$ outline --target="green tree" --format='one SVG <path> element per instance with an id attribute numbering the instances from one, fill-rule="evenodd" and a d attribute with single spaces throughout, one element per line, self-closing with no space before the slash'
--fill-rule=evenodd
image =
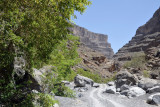
<path id="1" fill-rule="evenodd" d="M 46 62 L 49 57 L 49 56 L 53 49 L 55 44 L 59 43 L 59 41 L 60 41 L 67 38 L 67 36 L 70 32 L 69 33 L 68 27 L 71 27 L 71 16 L 75 16 L 73 11 L 78 11 L 81 13 L 85 12 L 86 6 L 90 4 L 90 2 L 86 0 L 27 0 L 29 1 L 23 0 L 1 0 L 0 3 L 0 61 L 0 71 L 3 75 L 8 74 L 5 72 L 12 72 L 13 68 L 13 64 L 14 58 L 17 53 L 15 51 L 15 47 L 18 47 L 24 54 L 25 52 L 25 60 L 27 60 L 27 67 L 30 71 L 30 68 L 39 61 L 42 62 Z M 8 75 L 5 77 L 9 77 Z"/>
<path id="2" fill-rule="evenodd" d="M 6 86 L 9 84 L 12 79 L 12 77 L 14 66 L 14 60 L 15 56 L 23 56 L 27 62 L 25 68 L 27 72 L 31 72 L 31 68 L 34 66 L 35 67 L 41 67 L 43 63 L 47 63 L 48 60 L 51 59 L 51 53 L 55 52 L 54 49 L 57 44 L 61 43 L 61 41 L 67 40 L 70 33 L 71 32 L 67 29 L 72 26 L 71 23 L 71 17 L 76 17 L 74 13 L 76 11 L 82 13 L 84 12 L 86 8 L 91 2 L 87 0 L 0 0 L 0 76 L 1 80 L 5 80 L 4 81 L 0 83 L 1 87 Z M 17 48 L 21 53 L 17 52 Z"/>

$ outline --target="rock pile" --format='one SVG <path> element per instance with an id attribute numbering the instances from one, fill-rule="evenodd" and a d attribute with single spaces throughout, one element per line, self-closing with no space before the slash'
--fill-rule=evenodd
<path id="1" fill-rule="evenodd" d="M 117 94 L 127 96 L 129 98 L 137 97 L 143 95 L 147 93 L 149 94 L 156 93 L 160 93 L 160 83 L 159 85 L 158 80 L 150 79 L 151 78 L 146 78 L 142 76 L 140 77 L 135 76 L 137 75 L 132 74 L 126 70 L 121 70 L 121 71 L 117 73 L 116 78 L 116 80 L 111 82 L 107 83 L 107 87 L 105 92 L 108 93 L 113 94 Z M 150 96 L 148 100 L 146 101 L 151 104 L 156 104 L 156 105 L 160 103 L 159 98 L 159 96 L 153 97 L 154 96 Z"/>

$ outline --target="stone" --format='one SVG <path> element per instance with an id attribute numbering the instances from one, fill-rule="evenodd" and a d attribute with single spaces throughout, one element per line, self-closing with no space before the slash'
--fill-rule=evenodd
<path id="1" fill-rule="evenodd" d="M 144 84 L 138 83 L 138 87 L 139 87 L 147 91 L 148 89 L 154 87 L 155 84 L 151 83 L 146 83 Z"/>
<path id="2" fill-rule="evenodd" d="M 117 73 L 116 78 L 116 83 L 115 81 L 116 85 L 116 88 L 120 88 L 121 86 L 125 84 L 130 86 L 135 85 L 136 85 L 137 81 L 136 77 L 133 76 L 135 75 L 133 75 L 126 70 L 121 70 L 121 71 Z"/>
<path id="3" fill-rule="evenodd" d="M 105 92 L 107 93 L 114 94 L 116 93 L 116 88 L 114 86 L 111 86 L 107 87 Z"/>
<path id="4" fill-rule="evenodd" d="M 160 86 L 157 86 L 153 87 L 149 89 L 148 90 L 149 93 L 153 93 L 160 92 Z"/>
<path id="5" fill-rule="evenodd" d="M 94 82 L 93 87 L 97 88 L 101 86 L 97 83 L 95 83 Z"/>
<path id="6" fill-rule="evenodd" d="M 34 68 L 33 69 L 33 76 L 36 81 L 41 85 L 44 84 L 42 83 L 45 78 L 45 76 L 38 70 Z"/>
<path id="7" fill-rule="evenodd" d="M 124 95 L 130 98 L 135 97 L 136 97 L 146 94 L 146 92 L 142 89 L 138 87 L 134 86 L 130 87 L 129 89 L 123 90 L 119 93 L 122 95 Z"/>
<path id="8" fill-rule="evenodd" d="M 120 91 L 129 90 L 129 86 L 125 84 L 120 87 Z"/>
<path id="9" fill-rule="evenodd" d="M 157 106 L 160 105 L 160 95 L 157 95 L 153 96 L 153 100 L 152 98 L 153 101 Z"/>
<path id="10" fill-rule="evenodd" d="M 74 79 L 74 82 L 77 87 L 85 87 L 86 84 L 90 84 L 92 87 L 94 83 L 92 79 L 82 76 L 81 77 L 78 73 Z"/>
<path id="11" fill-rule="evenodd" d="M 152 72 L 150 75 L 152 79 L 158 79 L 159 77 L 159 73 L 157 72 Z"/>
<path id="12" fill-rule="evenodd" d="M 111 81 L 107 83 L 107 85 L 112 86 L 116 85 L 115 84 L 115 82 Z"/>
<path id="13" fill-rule="evenodd" d="M 48 84 L 44 84 L 44 82 L 46 79 L 46 75 L 50 73 L 51 73 L 53 67 L 51 66 L 45 66 L 39 69 L 40 70 L 33 68 L 33 75 L 30 77 L 32 82 L 31 85 L 32 88 L 31 89 L 34 87 L 36 90 L 45 92 L 49 92 L 52 90 L 49 90 L 49 88 Z M 55 75 L 52 73 L 53 74 L 49 76 L 53 76 L 54 79 Z M 43 68 L 43 72 L 42 70 Z"/>
<path id="14" fill-rule="evenodd" d="M 155 93 L 157 94 L 150 95 L 147 100 L 147 103 L 150 104 L 159 106 L 160 104 L 160 93 Z"/>
<path id="15" fill-rule="evenodd" d="M 119 93 L 122 95 L 128 96 L 128 94 L 129 90 L 123 90 L 123 91 Z"/>
<path id="16" fill-rule="evenodd" d="M 131 87 L 128 92 L 128 97 L 136 97 L 146 94 L 146 93 L 142 88 L 136 87 Z"/>
<path id="17" fill-rule="evenodd" d="M 121 90 L 122 89 L 118 88 L 117 87 L 116 92 L 120 92 Z"/>
<path id="18" fill-rule="evenodd" d="M 157 80 L 152 79 L 148 78 L 141 77 L 141 78 L 138 82 L 138 87 L 143 88 L 141 89 L 148 90 L 150 88 L 154 87 L 154 85 L 158 83 Z"/>

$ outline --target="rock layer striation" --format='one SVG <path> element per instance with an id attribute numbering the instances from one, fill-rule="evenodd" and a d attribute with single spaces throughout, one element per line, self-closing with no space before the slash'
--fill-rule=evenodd
<path id="1" fill-rule="evenodd" d="M 73 32 L 73 34 L 80 37 L 80 42 L 84 44 L 85 46 L 90 48 L 103 54 L 108 58 L 110 59 L 112 58 L 114 53 L 112 47 L 111 49 L 111 45 L 112 44 L 108 43 L 108 36 L 103 34 L 94 33 L 89 31 L 86 29 L 82 27 L 80 27 L 76 25 L 73 25 L 75 26 L 71 29 Z"/>
<path id="2" fill-rule="evenodd" d="M 125 45 L 120 49 L 119 50 L 114 56 L 115 59 L 119 61 L 127 61 L 131 59 L 132 55 L 135 55 L 132 53 L 142 52 L 146 53 L 149 48 L 151 48 L 155 47 L 156 49 L 160 48 L 160 7 L 154 14 L 153 16 L 147 23 L 137 29 L 139 30 L 136 31 L 136 35 Z"/>

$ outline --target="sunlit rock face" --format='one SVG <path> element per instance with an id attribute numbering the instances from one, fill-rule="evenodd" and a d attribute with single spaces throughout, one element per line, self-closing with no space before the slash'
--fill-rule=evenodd
<path id="1" fill-rule="evenodd" d="M 82 27 L 80 27 L 76 25 L 74 25 L 73 29 L 72 27 L 73 34 L 80 37 L 80 42 L 84 44 L 86 46 L 96 51 L 103 53 L 106 57 L 110 59 L 111 58 L 112 58 L 114 53 L 112 47 L 111 49 L 111 45 L 112 44 L 108 43 L 108 35 L 100 34 L 91 32 L 86 29 Z"/>
<path id="2" fill-rule="evenodd" d="M 115 59 L 119 61 L 125 61 L 130 60 L 131 56 L 136 54 L 132 54 L 134 53 L 138 53 L 136 52 L 140 53 L 142 52 L 146 53 L 149 48 L 154 48 L 152 47 L 159 48 L 160 48 L 160 7 L 154 14 L 152 18 L 145 24 L 137 29 L 136 34 L 129 42 L 120 49 L 119 50 L 114 56 Z"/>

